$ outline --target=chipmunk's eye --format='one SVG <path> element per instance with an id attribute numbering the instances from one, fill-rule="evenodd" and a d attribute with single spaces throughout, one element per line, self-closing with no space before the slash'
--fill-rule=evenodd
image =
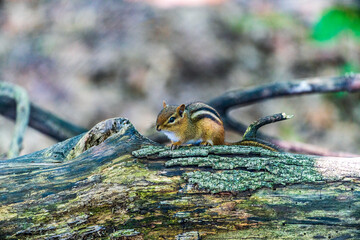
<path id="1" fill-rule="evenodd" d="M 175 117 L 171 117 L 168 122 L 169 123 L 171 123 L 175 121 Z"/>

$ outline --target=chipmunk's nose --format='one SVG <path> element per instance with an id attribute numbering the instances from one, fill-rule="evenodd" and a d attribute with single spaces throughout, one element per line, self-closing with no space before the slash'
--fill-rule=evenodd
<path id="1" fill-rule="evenodd" d="M 161 131 L 159 124 L 158 126 L 157 124 L 156 129 L 157 131 Z"/>

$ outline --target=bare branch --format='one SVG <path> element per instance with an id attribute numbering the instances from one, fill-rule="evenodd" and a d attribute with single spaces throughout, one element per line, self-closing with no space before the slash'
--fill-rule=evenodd
<path id="1" fill-rule="evenodd" d="M 62 141 L 87 131 L 87 129 L 77 126 L 58 117 L 53 114 L 42 109 L 34 104 L 30 103 L 30 111 L 29 126 L 59 141 Z M 16 102 L 12 96 L 5 95 L 0 93 L 0 114 L 14 120 L 16 117 Z M 5 84 L 4 82 L 1 82 L 1 84 Z"/>
<path id="2" fill-rule="evenodd" d="M 281 82 L 276 82 L 262 86 L 245 90 L 239 90 L 231 91 L 209 101 L 208 104 L 215 108 L 220 114 L 226 128 L 233 130 L 242 134 L 246 131 L 246 126 L 232 118 L 229 114 L 230 110 L 236 107 L 240 107 L 269 99 L 281 97 L 288 97 L 309 94 L 321 93 L 338 92 L 344 91 L 349 92 L 355 92 L 360 90 L 360 74 L 349 74 L 351 75 L 333 77 L 317 78 L 311 78 L 297 81 Z M 348 156 L 353 154 L 337 153 L 322 149 L 316 149 L 317 147 L 308 145 L 310 144 L 304 145 L 277 140 L 276 138 L 260 133 L 257 133 L 257 138 L 263 139 L 272 142 L 285 150 L 290 150 L 294 152 L 300 152 L 306 154 L 324 155 L 329 154 L 329 156 Z"/>
<path id="3" fill-rule="evenodd" d="M 338 92 L 343 91 L 352 92 L 360 90 L 360 74 L 353 74 L 351 75 L 345 76 L 318 78 L 311 78 L 299 81 L 279 82 L 275 82 L 267 85 L 261 86 L 247 90 L 237 90 L 228 92 L 208 102 L 208 104 L 216 109 L 223 116 L 230 110 L 235 107 L 240 107 L 244 106 L 265 100 L 275 98 L 289 96 L 296 96 L 306 94 L 321 93 Z"/>
<path id="4" fill-rule="evenodd" d="M 25 131 L 27 127 L 29 119 L 30 107 L 28 96 L 25 90 L 18 86 L 4 82 L 0 82 L 0 95 L 9 97 L 14 99 L 16 103 L 16 117 L 14 134 L 11 142 L 9 150 L 6 157 L 10 158 L 18 157 L 22 147 L 23 138 L 24 138 Z"/>

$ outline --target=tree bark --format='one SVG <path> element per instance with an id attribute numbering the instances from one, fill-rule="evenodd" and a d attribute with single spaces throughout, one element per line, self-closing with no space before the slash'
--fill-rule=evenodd
<path id="1" fill-rule="evenodd" d="M 326 158 L 292 154 L 273 151 L 261 147 L 243 146 L 184 147 L 173 151 L 142 136 L 127 119 L 110 119 L 100 123 L 86 133 L 77 136 L 38 152 L 0 162 L 0 239 L 90 239 L 95 238 L 116 239 L 223 239 L 286 238 L 290 239 L 327 238 L 359 238 L 360 210 L 359 183 L 360 163 L 358 158 Z"/>

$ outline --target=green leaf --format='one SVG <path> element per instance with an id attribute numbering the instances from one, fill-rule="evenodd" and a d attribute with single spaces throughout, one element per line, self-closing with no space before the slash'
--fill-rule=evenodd
<path id="1" fill-rule="evenodd" d="M 358 64 L 349 62 L 346 62 L 341 68 L 341 74 L 354 73 L 355 71 L 355 73 L 360 71 L 360 66 Z"/>
<path id="2" fill-rule="evenodd" d="M 319 21 L 314 27 L 312 36 L 315 40 L 320 41 L 327 41 L 332 39 L 339 35 L 342 31 L 348 30 L 354 33 L 354 36 L 360 37 L 360 12 L 358 8 L 336 7 L 338 8 L 333 8 L 324 13 Z"/>

